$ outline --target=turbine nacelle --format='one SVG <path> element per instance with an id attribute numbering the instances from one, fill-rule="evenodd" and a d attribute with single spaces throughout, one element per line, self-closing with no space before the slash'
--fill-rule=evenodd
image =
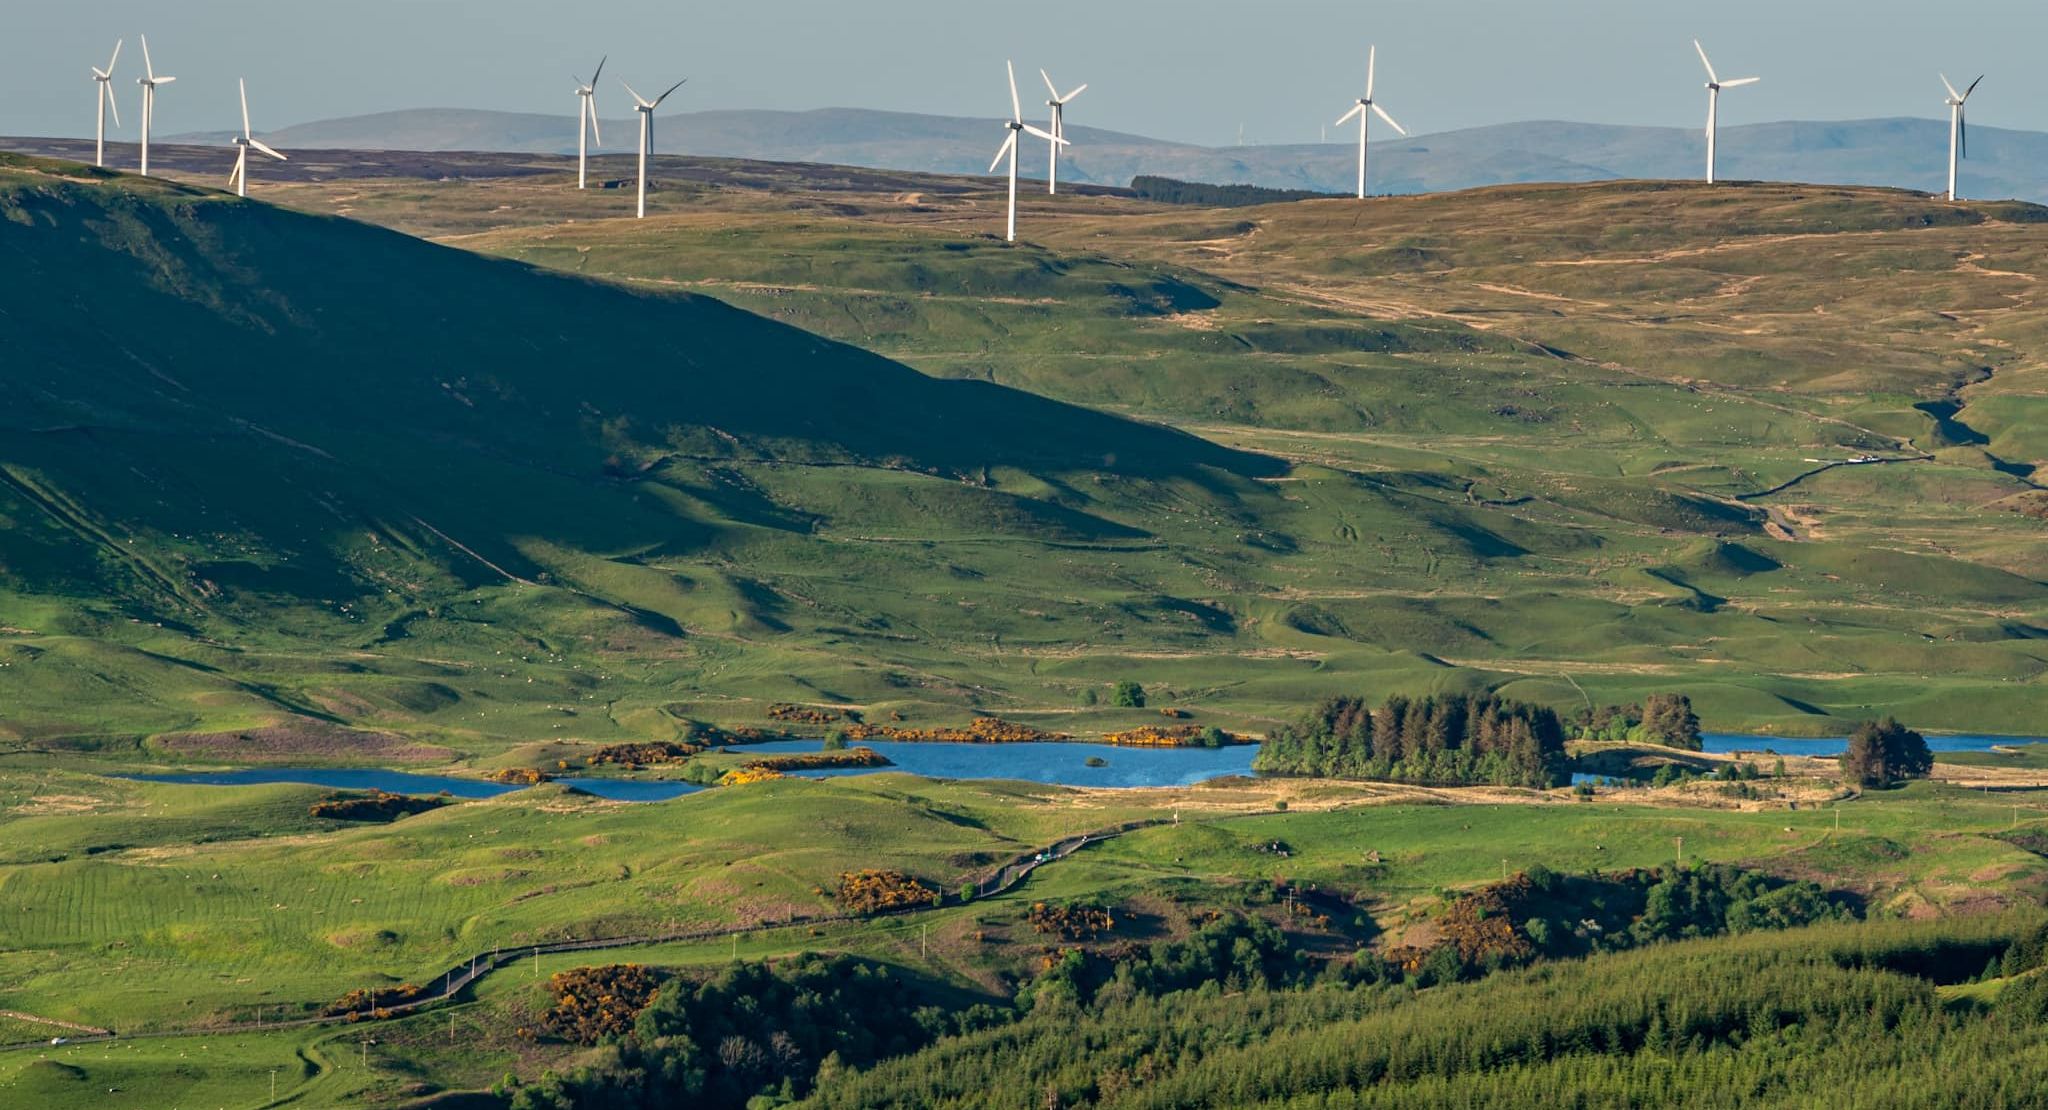
<path id="1" fill-rule="evenodd" d="M 1942 73 L 1941 80 L 1948 94 L 1948 98 L 1945 102 L 1948 106 L 1959 107 L 1963 105 L 1983 79 L 1983 74 L 1973 80 L 1966 90 L 1958 92 L 1953 84 Z"/>

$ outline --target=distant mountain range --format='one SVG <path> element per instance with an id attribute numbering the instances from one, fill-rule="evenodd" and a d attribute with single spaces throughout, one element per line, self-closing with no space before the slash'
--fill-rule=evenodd
<path id="1" fill-rule="evenodd" d="M 1689 177 L 1701 172 L 1704 143 L 1698 129 L 1529 121 L 1375 142 L 1371 185 L 1374 192 L 1413 193 L 1517 182 Z M 983 174 L 1002 134 L 993 120 L 835 108 L 799 112 L 756 110 L 706 111 L 665 116 L 656 138 L 659 152 L 948 173 Z M 1946 173 L 1947 123 L 1933 119 L 1894 118 L 1833 122 L 1780 122 L 1724 128 L 1720 147 L 1723 177 L 1939 189 Z M 1074 151 L 1062 164 L 1062 177 L 1095 184 L 1124 185 L 1137 174 L 1337 192 L 1355 187 L 1355 145 L 1347 142 L 1210 148 L 1071 124 Z M 415 109 L 299 124 L 264 135 L 273 145 L 288 148 L 574 153 L 574 117 L 464 109 Z M 2048 133 L 1973 128 L 1962 188 L 1968 196 L 2048 201 Z M 630 152 L 636 131 L 634 120 L 612 120 L 602 123 L 608 153 Z M 170 136 L 168 141 L 226 141 L 225 133 Z M 1042 173 L 1043 152 L 1036 152 L 1025 171 Z"/>

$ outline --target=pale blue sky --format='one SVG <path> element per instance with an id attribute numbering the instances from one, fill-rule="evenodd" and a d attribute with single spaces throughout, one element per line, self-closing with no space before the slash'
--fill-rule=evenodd
<path id="1" fill-rule="evenodd" d="M 2048 130 L 2048 69 L 2037 61 L 2048 31 L 2045 0 L 1436 0 L 1401 3 L 1258 0 L 757 0 L 703 4 L 642 0 L 13 0 L 0 41 L 0 134 L 90 134 L 94 96 L 88 70 L 126 37 L 118 73 L 125 136 L 133 136 L 141 58 L 136 35 L 147 31 L 159 70 L 181 79 L 159 96 L 159 133 L 227 128 L 235 117 L 234 78 L 247 77 L 258 128 L 406 107 L 455 106 L 574 113 L 570 77 L 612 55 L 599 105 L 609 118 L 628 114 L 615 74 L 646 90 L 689 75 L 678 109 L 852 106 L 988 117 L 1006 108 L 1001 63 L 1011 56 L 1036 86 L 1039 65 L 1064 84 L 1090 82 L 1069 121 L 1213 145 L 1234 142 L 1241 121 L 1251 142 L 1312 142 L 1362 89 L 1366 44 L 1380 45 L 1380 101 L 1414 133 L 1534 118 L 1698 127 L 1704 120 L 1703 77 L 1688 40 L 1703 37 L 1723 77 L 1762 74 L 1764 83 L 1723 97 L 1723 123 L 1943 114 L 1937 69 L 1961 82 L 1990 73 L 1970 108 L 1975 124 Z"/>

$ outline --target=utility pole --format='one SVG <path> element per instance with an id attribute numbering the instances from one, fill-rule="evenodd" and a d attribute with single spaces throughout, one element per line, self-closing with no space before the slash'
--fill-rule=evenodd
<path id="1" fill-rule="evenodd" d="M 927 943 L 928 925 L 920 922 L 920 958 L 921 962 L 926 960 L 927 956 Z"/>
<path id="2" fill-rule="evenodd" d="M 1683 865 L 1683 836 L 1675 837 L 1677 853 L 1676 858 L 1676 865 L 1681 869 Z"/>
<path id="3" fill-rule="evenodd" d="M 270 1100 L 275 1103 L 277 1095 L 277 1069 L 273 1068 L 270 1072 Z"/>
<path id="4" fill-rule="evenodd" d="M 1503 881 L 1508 880 L 1508 860 L 1504 858 L 1501 861 L 1501 876 Z"/>

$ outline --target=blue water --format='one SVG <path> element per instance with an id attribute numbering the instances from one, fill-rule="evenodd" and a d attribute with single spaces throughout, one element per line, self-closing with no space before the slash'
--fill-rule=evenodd
<path id="1" fill-rule="evenodd" d="M 462 798 L 489 798 L 525 788 L 470 778 L 369 769 L 318 769 L 256 768 L 231 771 L 133 775 L 126 777 L 157 782 L 212 785 L 239 785 L 289 783 L 357 790 L 381 790 L 392 793 L 419 795 L 447 794 Z M 700 786 L 682 782 L 563 777 L 553 780 L 596 796 L 623 801 L 659 801 L 702 790 Z"/>
<path id="2" fill-rule="evenodd" d="M 1073 742 L 1040 742 L 991 744 L 932 742 L 864 741 L 857 745 L 872 748 L 895 765 L 883 768 L 838 768 L 796 773 L 811 777 L 901 771 L 936 778 L 973 779 L 1010 779 L 1069 786 L 1124 787 L 1187 786 L 1228 775 L 1249 775 L 1258 745 L 1236 745 L 1219 748 L 1144 748 Z M 738 750 L 748 754 L 822 751 L 820 741 L 797 740 L 749 744 Z M 1092 756 L 1105 760 L 1104 767 L 1088 767 L 1085 761 Z"/>
<path id="3" fill-rule="evenodd" d="M 1827 757 L 1841 754 L 1846 749 L 1846 737 L 1813 739 L 1731 734 L 1706 733 L 1703 738 L 1703 751 L 1726 754 L 1733 751 L 1760 752 L 1767 750 L 1784 755 Z M 1925 734 L 1929 750 L 1936 752 L 1965 751 L 1985 751 L 1997 746 L 2014 746 L 2046 742 L 2042 738 L 2001 736 Z"/>

